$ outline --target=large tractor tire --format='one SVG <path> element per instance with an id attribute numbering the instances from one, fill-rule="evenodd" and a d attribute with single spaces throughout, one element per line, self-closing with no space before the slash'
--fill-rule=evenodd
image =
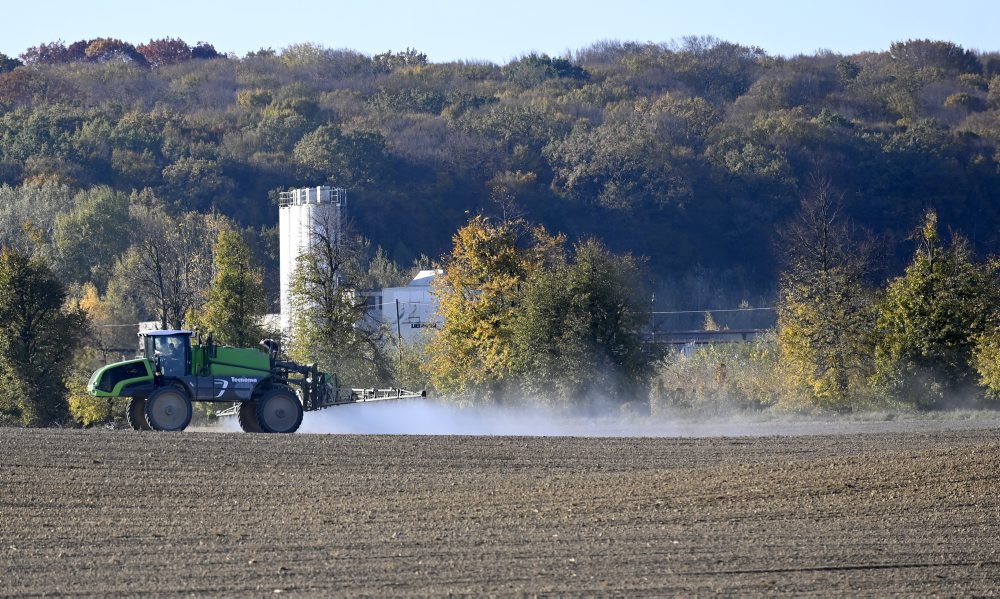
<path id="1" fill-rule="evenodd" d="M 145 399 L 139 398 L 130 398 L 127 406 L 126 415 L 127 421 L 131 428 L 138 431 L 148 430 L 152 430 L 146 420 L 145 412 L 146 404 Z"/>
<path id="2" fill-rule="evenodd" d="M 296 394 L 287 388 L 276 388 L 268 391 L 258 400 L 257 411 L 257 418 L 262 430 L 269 433 L 293 433 L 300 427 L 303 417 L 303 407 Z"/>
<path id="3" fill-rule="evenodd" d="M 193 412 L 191 402 L 185 391 L 177 387 L 167 386 L 154 390 L 145 402 L 145 419 L 151 429 L 157 431 L 182 431 L 187 427 L 191 420 Z"/>
<path id="4" fill-rule="evenodd" d="M 264 432 L 259 425 L 257 414 L 257 403 L 254 399 L 240 404 L 238 419 L 241 427 L 244 432 L 253 433 L 260 433 Z"/>

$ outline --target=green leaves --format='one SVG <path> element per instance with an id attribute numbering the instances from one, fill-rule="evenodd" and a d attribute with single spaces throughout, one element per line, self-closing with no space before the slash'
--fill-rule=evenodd
<path id="1" fill-rule="evenodd" d="M 566 404 L 581 403 L 598 398 L 624 402 L 635 398 L 649 375 L 650 357 L 641 344 L 640 332 L 648 320 L 648 297 L 644 290 L 637 261 L 630 255 L 616 256 L 595 240 L 588 240 L 576 246 L 568 261 L 535 271 L 528 281 L 521 308 L 514 320 L 513 352 L 519 386 L 538 400 Z"/>
<path id="2" fill-rule="evenodd" d="M 855 402 L 865 399 L 872 366 L 870 356 L 870 332 L 873 324 L 872 293 L 865 280 L 869 264 L 869 251 L 864 242 L 851 238 L 849 225 L 840 214 L 840 199 L 827 182 L 819 181 L 811 194 L 804 199 L 798 216 L 781 235 L 781 248 L 786 266 L 780 277 L 778 313 L 778 342 L 792 380 L 805 391 L 811 403 L 833 409 L 850 409 Z"/>
<path id="3" fill-rule="evenodd" d="M 267 311 L 266 293 L 263 284 L 263 271 L 255 263 L 250 246 L 239 232 L 231 229 L 222 229 L 214 246 L 214 276 L 203 307 L 194 312 L 194 317 L 188 326 L 196 325 L 213 333 L 219 343 L 239 347 L 254 347 L 265 335 L 260 321 Z"/>
<path id="4" fill-rule="evenodd" d="M 64 378 L 71 364 L 71 357 L 83 338 L 86 317 L 80 308 L 64 308 L 65 291 L 48 266 L 42 260 L 30 258 L 13 250 L 5 249 L 0 254 L 0 421 L 12 422 L 17 421 L 26 426 L 43 426 L 64 421 L 67 416 L 66 386 Z"/>
<path id="5" fill-rule="evenodd" d="M 312 224 L 312 246 L 298 258 L 292 278 L 291 293 L 292 310 L 289 357 L 303 363 L 317 363 L 323 371 L 337 374 L 346 387 L 388 383 L 391 375 L 382 329 L 365 320 L 367 298 L 360 294 L 358 284 L 362 276 L 362 265 L 367 243 L 364 239 L 340 230 L 337 224 L 321 215 Z"/>
<path id="6" fill-rule="evenodd" d="M 337 127 L 325 125 L 306 135 L 295 145 L 293 155 L 301 176 L 306 180 L 320 182 L 331 182 L 343 187 L 354 188 L 370 185 L 379 180 L 386 166 L 385 141 L 379 133 L 368 131 L 344 132 Z"/>
<path id="7" fill-rule="evenodd" d="M 962 399 L 963 394 L 976 393 L 977 375 L 974 356 L 977 339 L 995 331 L 995 317 L 1000 300 L 994 265 L 979 265 L 973 262 L 970 248 L 964 238 L 956 237 L 946 246 L 939 237 L 936 212 L 928 211 L 917 237 L 918 247 L 912 262 L 904 274 L 891 282 L 879 306 L 878 341 L 876 346 L 877 380 L 886 385 L 903 399 L 926 407 L 940 406 L 948 402 Z M 985 337 L 981 362 L 987 372 L 991 368 L 985 359 L 989 351 L 989 339 Z"/>

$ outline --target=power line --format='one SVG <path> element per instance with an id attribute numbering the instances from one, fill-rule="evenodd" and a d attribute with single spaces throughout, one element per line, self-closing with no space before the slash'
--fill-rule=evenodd
<path id="1" fill-rule="evenodd" d="M 652 311 L 651 314 L 658 315 L 681 314 L 703 314 L 707 312 L 716 313 L 738 312 L 749 311 L 768 311 L 775 310 L 777 307 L 761 307 L 757 308 L 747 308 L 725 309 L 709 309 L 695 310 L 673 311 Z"/>

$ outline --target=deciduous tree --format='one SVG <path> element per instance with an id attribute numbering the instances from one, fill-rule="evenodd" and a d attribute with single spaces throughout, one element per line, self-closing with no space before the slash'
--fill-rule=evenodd
<path id="1" fill-rule="evenodd" d="M 637 399 L 650 371 L 651 354 L 643 349 L 640 332 L 649 319 L 648 301 L 637 261 L 630 255 L 616 256 L 595 240 L 588 240 L 576 246 L 570 261 L 562 260 L 535 270 L 528 280 L 523 302 L 514 317 L 513 350 L 515 369 L 523 387 L 534 398 L 555 403 L 580 404 L 602 399 L 624 402 Z"/>
<path id="2" fill-rule="evenodd" d="M 870 335 L 873 323 L 872 293 L 866 282 L 871 252 L 864 241 L 853 238 L 849 223 L 842 217 L 839 197 L 827 181 L 816 182 L 813 192 L 803 200 L 800 213 L 783 234 L 780 241 L 785 264 L 779 280 L 778 340 L 791 374 L 816 404 L 827 408 L 849 409 L 860 399 L 872 369 Z"/>
<path id="3" fill-rule="evenodd" d="M 93 282 L 102 294 L 105 289 L 115 261 L 128 247 L 133 229 L 129 213 L 129 200 L 127 195 L 103 186 L 80 192 L 75 196 L 73 209 L 57 216 L 53 232 L 53 242 L 56 256 L 55 261 L 56 270 L 65 281 L 77 283 Z"/>
<path id="4" fill-rule="evenodd" d="M 513 352 L 514 323 L 523 299 L 524 286 L 530 274 L 555 256 L 561 240 L 551 237 L 541 229 L 529 230 L 523 221 L 496 221 L 477 215 L 453 236 L 453 248 L 444 265 L 444 274 L 435 279 L 435 291 L 440 301 L 439 312 L 445 323 L 430 340 L 428 369 L 435 387 L 447 392 L 481 394 L 493 400 L 501 397 L 504 385 L 514 371 Z"/>
<path id="5" fill-rule="evenodd" d="M 292 278 L 291 293 L 292 314 L 289 354 L 293 359 L 306 363 L 317 363 L 323 371 L 337 374 L 349 386 L 389 381 L 391 374 L 381 328 L 365 320 L 367 299 L 359 293 L 357 283 L 361 275 L 361 264 L 366 244 L 361 238 L 341 230 L 334 221 L 321 215 L 312 224 L 310 248 L 298 257 Z"/>
<path id="6" fill-rule="evenodd" d="M 167 37 L 155 40 L 150 40 L 148 43 L 137 46 L 136 50 L 141 53 L 151 66 L 157 67 L 184 62 L 192 58 L 192 50 L 188 44 L 182 40 Z"/>

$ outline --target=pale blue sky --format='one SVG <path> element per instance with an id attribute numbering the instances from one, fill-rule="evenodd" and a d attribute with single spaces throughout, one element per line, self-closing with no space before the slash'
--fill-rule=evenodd
<path id="1" fill-rule="evenodd" d="M 138 44 L 154 38 L 179 37 L 191 44 L 200 41 L 212 42 L 218 51 L 243 55 L 262 47 L 283 48 L 295 43 L 312 42 L 331 48 L 351 48 L 367 54 L 413 47 L 427 54 L 432 62 L 468 59 L 503 63 L 531 51 L 559 55 L 604 40 L 667 42 L 690 35 L 711 35 L 729 41 L 758 46 L 775 55 L 811 54 L 821 48 L 843 53 L 887 49 L 891 42 L 913 38 L 949 40 L 972 50 L 999 51 L 1000 0 L 836 0 L 816 3 L 809 0 L 682 1 L 597 0 L 553 1 L 507 0 L 492 2 L 441 0 L 367 2 L 358 0 L 246 0 L 231 3 L 208 0 L 175 0 L 160 3 L 116 0 L 34 0 L 5 6 L 0 24 L 0 52 L 16 57 L 29 47 L 59 39 L 67 42 L 109 36 Z"/>

